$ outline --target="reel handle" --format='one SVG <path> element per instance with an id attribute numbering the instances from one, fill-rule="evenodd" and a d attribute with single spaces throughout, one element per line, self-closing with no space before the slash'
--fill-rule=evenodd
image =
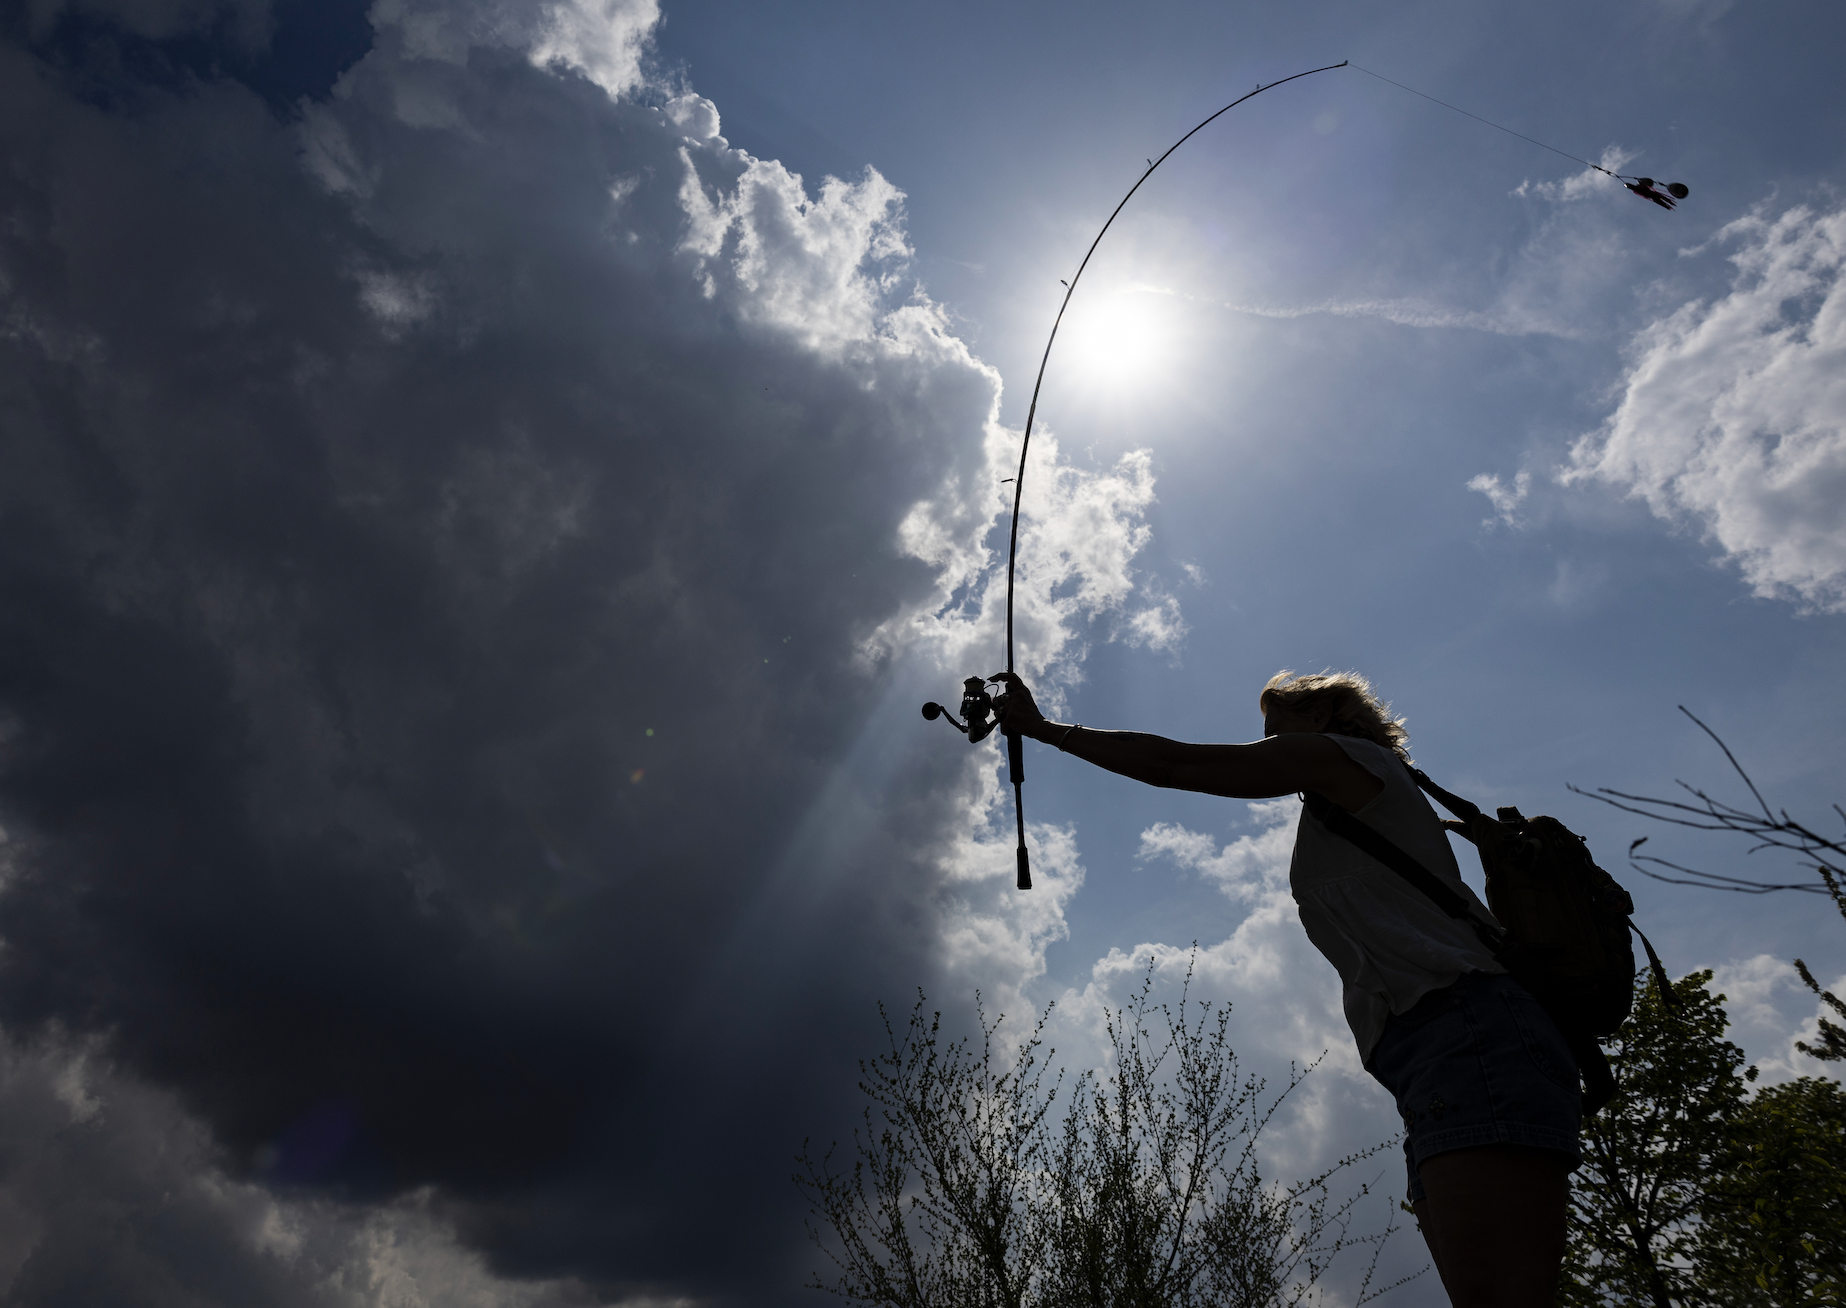
<path id="1" fill-rule="evenodd" d="M 968 732 L 968 728 L 959 721 L 942 705 L 935 702 L 926 702 L 922 707 L 921 712 L 925 720 L 932 721 L 942 718 L 946 718 L 947 722 L 965 736 Z"/>
<path id="2" fill-rule="evenodd" d="M 1022 737 L 1016 733 L 1006 733 L 1010 779 L 1015 791 L 1015 808 L 1017 833 L 1016 862 L 1017 873 L 1016 889 L 1027 890 L 1032 888 L 1028 851 L 1024 833 L 1022 787 L 1024 779 L 1023 752 Z"/>

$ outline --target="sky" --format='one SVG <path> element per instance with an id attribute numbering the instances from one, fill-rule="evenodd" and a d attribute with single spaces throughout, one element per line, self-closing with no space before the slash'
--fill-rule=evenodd
<path id="1" fill-rule="evenodd" d="M 980 1001 L 1021 1035 L 1037 1011 L 1069 1067 L 1100 1061 L 1102 1015 L 1141 981 L 1230 1004 L 1242 1066 L 1274 1085 L 1321 1059 L 1265 1136 L 1269 1174 L 1301 1177 L 1398 1129 L 1341 1021 L 1335 973 L 1303 937 L 1285 886 L 1294 799 L 1252 804 L 1146 789 L 1028 745 L 1025 796 L 1036 888 L 1016 892 L 1002 760 L 916 713 L 1004 663 L 1005 528 L 1031 382 L 1066 279 L 1148 159 L 1256 84 L 1351 60 L 1252 99 L 1196 136 L 1135 195 L 1083 276 L 1046 372 L 1024 491 L 1016 658 L 1053 717 L 1196 740 L 1254 739 L 1257 690 L 1278 669 L 1358 668 L 1406 717 L 1417 762 L 1454 791 L 1565 820 L 1624 884 L 1672 973 L 1710 967 L 1765 1084 L 1822 1070 L 1793 1050 L 1816 1015 L 1788 960 L 1846 983 L 1846 926 L 1813 896 L 1726 896 L 1648 881 L 1623 858 L 1632 839 L 1697 867 L 1789 879 L 1790 864 L 1615 811 L 1569 789 L 1746 794 L 1684 707 L 1721 735 L 1775 806 L 1823 826 L 1846 770 L 1846 103 L 1829 91 L 1846 21 L 1835 6 L 1683 0 L 1551 5 L 763 4 L 694 0 L 16 0 L 0 12 L 0 1302 L 24 1305 L 792 1305 L 822 1302 L 792 1170 L 805 1141 L 851 1140 L 860 1060 L 921 991 L 962 1032 Z M 1641 203 L 1583 161 L 1690 186 L 1676 212 Z M 1363 1222 L 1389 1221 L 1401 1173 L 1381 1162 Z M 1379 80 L 1400 82 L 1562 150 L 1568 159 Z M 1425 1261 L 1401 1234 L 1383 1266 L 1405 1274 Z"/>

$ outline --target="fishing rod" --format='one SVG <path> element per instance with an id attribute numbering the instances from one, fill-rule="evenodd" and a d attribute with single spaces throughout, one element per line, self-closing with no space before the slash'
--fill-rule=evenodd
<path id="1" fill-rule="evenodd" d="M 1304 77 L 1346 66 L 1343 62 L 1298 73 L 1268 84 L 1258 83 L 1254 89 L 1207 117 L 1157 157 L 1148 159 L 1146 169 L 1112 211 L 1085 254 L 1075 274 L 1068 281 L 1037 372 L 1021 446 L 1009 540 L 1006 607 L 1006 673 L 1015 671 L 1014 622 L 1014 599 L 1019 520 L 1029 445 L 1046 367 L 1064 315 L 1084 271 L 1113 222 L 1154 171 L 1193 136 L 1228 111 L 1263 92 Z M 944 717 L 973 744 L 986 738 L 997 724 L 997 715 L 1005 711 L 1005 695 L 993 695 L 985 686 L 1002 678 L 973 676 L 964 681 L 961 708 L 965 724 L 941 705 L 930 701 L 921 707 L 926 721 Z M 1005 733 L 1011 784 L 1015 800 L 1017 889 L 1024 890 L 1032 887 L 1024 828 L 1022 789 L 1024 780 L 1023 743 L 1019 733 Z"/>
<path id="2" fill-rule="evenodd" d="M 1610 176 L 1638 196 L 1670 210 L 1690 189 L 1679 182 L 1666 184 L 1663 194 L 1651 178 L 1626 176 L 1551 146 L 1344 60 L 1338 63 L 1308 70 L 1257 87 L 1205 118 L 1158 157 L 1148 159 L 1146 168 L 1109 215 L 1084 255 L 1075 274 L 1063 283 L 1066 288 L 1040 361 L 1022 439 L 1009 538 L 1006 607 L 1006 676 L 1015 672 L 1014 607 L 1018 530 L 1030 439 L 1048 361 L 1064 315 L 1088 263 L 1118 215 L 1157 168 L 1191 138 L 1222 115 L 1255 96 L 1301 78 L 1347 66 Z M 985 678 L 974 676 L 965 679 L 960 707 L 965 723 L 936 701 L 924 703 L 921 714 L 928 721 L 943 717 L 974 744 L 991 735 L 1005 709 L 1005 695 L 989 692 L 987 685 L 1004 680 L 999 674 Z M 1024 830 L 1022 788 L 1025 777 L 1022 738 L 1008 731 L 1005 736 L 1015 804 L 1017 889 L 1031 889 L 1029 857 Z"/>

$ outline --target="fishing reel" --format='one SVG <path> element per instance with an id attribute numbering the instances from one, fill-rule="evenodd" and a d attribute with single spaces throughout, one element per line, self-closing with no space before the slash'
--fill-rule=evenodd
<path id="1" fill-rule="evenodd" d="M 997 716 L 1004 708 L 1005 695 L 995 696 L 986 690 L 986 680 L 977 676 L 971 676 L 964 681 L 960 710 L 966 722 L 960 721 L 941 704 L 929 701 L 922 706 L 922 715 L 927 721 L 943 717 L 954 727 L 968 737 L 970 743 L 977 743 L 987 737 L 997 725 Z"/>
<path id="2" fill-rule="evenodd" d="M 921 711 L 926 721 L 944 718 L 972 743 L 978 743 L 993 733 L 1006 706 L 1005 693 L 993 694 L 987 690 L 987 683 L 1000 679 L 972 676 L 964 680 L 960 712 L 965 721 L 959 720 L 942 705 L 932 701 L 924 704 Z M 1024 832 L 1021 787 L 1024 780 L 1022 738 L 1017 734 L 1006 733 L 1010 780 L 1015 792 L 1015 811 L 1018 840 L 1016 849 L 1017 889 L 1030 889 L 1032 884 Z"/>

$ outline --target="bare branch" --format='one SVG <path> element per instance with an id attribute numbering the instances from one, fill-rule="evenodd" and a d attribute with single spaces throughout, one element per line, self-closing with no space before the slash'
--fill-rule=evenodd
<path id="1" fill-rule="evenodd" d="M 1824 885 L 1805 882 L 1797 883 L 1774 883 L 1758 882 L 1692 869 L 1652 855 L 1636 855 L 1630 852 L 1629 863 L 1645 876 L 1667 883 L 1725 890 L 1747 894 L 1763 894 L 1787 890 L 1825 895 L 1827 891 Z M 1640 865 L 1649 863 L 1683 873 L 1688 879 L 1664 876 Z"/>
<path id="2" fill-rule="evenodd" d="M 1716 743 L 1756 799 L 1763 812 L 1766 819 L 1773 822 L 1774 818 L 1753 781 L 1722 739 L 1709 727 L 1687 709 L 1683 704 L 1678 709 L 1690 719 Z"/>
<path id="3" fill-rule="evenodd" d="M 1637 856 L 1633 851 L 1648 838 L 1643 837 L 1630 845 L 1630 860 L 1643 874 L 1661 881 L 1753 894 L 1792 890 L 1828 895 L 1827 878 L 1841 876 L 1843 871 L 1821 855 L 1837 855 L 1846 861 L 1846 842 L 1826 838 L 1790 817 L 1785 810 L 1778 816 L 1763 803 L 1763 815 L 1719 801 L 1683 781 L 1677 783 L 1700 802 L 1696 805 L 1599 787 L 1593 793 L 1570 784 L 1568 790 L 1619 810 L 1655 821 L 1696 830 L 1728 832 L 1754 840 L 1745 855 L 1765 849 L 1777 849 L 1800 855 L 1821 878 L 1820 882 L 1771 882 L 1700 871 L 1649 855 Z M 1690 880 L 1667 877 L 1641 866 L 1647 862 L 1685 874 Z M 1740 767 L 1739 772 L 1761 802 L 1761 797 Z"/>
<path id="4" fill-rule="evenodd" d="M 1794 854 L 1818 876 L 1818 882 L 1776 882 L 1701 871 L 1658 857 L 1635 852 L 1649 839 L 1644 836 L 1630 843 L 1629 863 L 1644 875 L 1665 883 L 1754 895 L 1793 891 L 1827 895 L 1846 919 L 1846 840 L 1825 837 L 1793 818 L 1786 809 L 1772 810 L 1745 769 L 1719 735 L 1682 705 L 1680 709 L 1719 747 L 1755 800 L 1760 813 L 1723 802 L 1681 780 L 1677 784 L 1698 803 L 1630 794 L 1604 787 L 1590 793 L 1570 785 L 1571 791 L 1628 813 L 1692 830 L 1729 832 L 1754 841 L 1745 851 L 1746 856 L 1770 848 Z M 1821 1015 L 1818 1045 L 1796 1042 L 1797 1050 L 1823 1061 L 1846 1060 L 1846 1030 Z M 1846 1018 L 1846 1002 L 1821 987 L 1801 959 L 1793 962 L 1804 983 L 1829 1008 Z M 1846 825 L 1846 809 L 1836 802 L 1830 806 Z M 1653 871 L 1648 864 L 1682 874 L 1678 878 Z"/>

